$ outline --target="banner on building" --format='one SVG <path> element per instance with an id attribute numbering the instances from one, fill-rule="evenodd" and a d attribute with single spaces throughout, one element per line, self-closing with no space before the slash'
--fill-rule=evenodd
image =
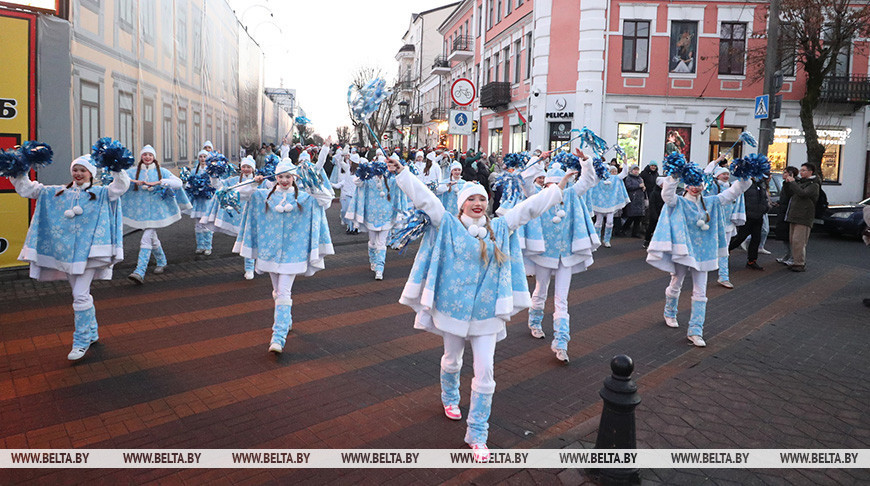
<path id="1" fill-rule="evenodd" d="M 35 77 L 36 32 L 34 15 L 18 12 L 0 10 L 0 43 L 3 47 L 0 51 L 0 64 L 4 69 L 4 74 L 0 78 L 0 149 L 10 148 L 26 140 L 35 139 L 35 98 L 36 94 Z M 0 262 L 0 268 L 22 265 L 17 260 L 25 239 L 32 207 L 31 202 L 18 196 L 6 178 L 0 178 Z"/>

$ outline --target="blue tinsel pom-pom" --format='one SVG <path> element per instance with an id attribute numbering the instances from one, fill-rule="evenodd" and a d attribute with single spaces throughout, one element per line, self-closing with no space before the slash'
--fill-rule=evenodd
<path id="1" fill-rule="evenodd" d="M 427 214 L 421 210 L 415 210 L 397 224 L 389 233 L 388 245 L 393 248 L 398 250 L 403 253 L 408 244 L 420 238 L 425 232 L 426 228 L 431 225 L 431 221 Z"/>
<path id="2" fill-rule="evenodd" d="M 741 141 L 746 143 L 752 147 L 756 147 L 757 146 L 757 142 L 753 135 L 749 132 L 745 131 L 740 134 L 739 138 Z"/>
<path id="3" fill-rule="evenodd" d="M 107 186 L 113 182 L 115 178 L 111 174 L 109 170 L 105 168 L 101 168 L 99 172 L 99 176 L 101 185 Z"/>
<path id="4" fill-rule="evenodd" d="M 51 163 L 53 154 L 52 149 L 46 144 L 33 141 L 26 141 L 19 147 L 0 152 L 0 176 L 15 177 L 28 173 L 30 169 L 47 165 Z"/>
<path id="5" fill-rule="evenodd" d="M 380 103 L 389 96 L 390 92 L 385 89 L 386 81 L 381 78 L 375 78 L 368 83 L 363 88 L 359 89 L 354 85 L 350 85 L 348 89 L 347 99 L 349 107 L 354 118 L 359 121 L 367 120 L 371 114 L 378 110 Z"/>
<path id="6" fill-rule="evenodd" d="M 109 137 L 102 137 L 93 144 L 91 156 L 97 168 L 107 168 L 109 171 L 118 172 L 128 169 L 134 165 L 135 160 L 131 152 L 118 141 L 114 140 Z"/>
<path id="7" fill-rule="evenodd" d="M 505 168 L 510 169 L 521 169 L 525 168 L 525 164 L 531 159 L 527 152 L 521 153 L 510 153 L 504 156 L 503 160 Z"/>
<path id="8" fill-rule="evenodd" d="M 683 170 L 687 163 L 684 155 L 680 152 L 674 151 L 666 157 L 662 163 L 662 173 L 666 176 L 673 175 L 678 178 L 681 177 Z"/>
<path id="9" fill-rule="evenodd" d="M 759 179 L 765 178 L 769 175 L 771 167 L 769 161 L 766 156 L 758 154 L 750 154 L 746 156 L 735 160 L 729 165 L 733 176 L 739 179 L 746 179 L 750 178 Z"/>
<path id="10" fill-rule="evenodd" d="M 180 170 L 179 174 L 179 178 L 183 183 L 187 183 L 189 179 L 191 176 L 191 172 L 189 167 L 184 167 Z"/>
<path id="11" fill-rule="evenodd" d="M 575 170 L 579 172 L 582 171 L 579 157 L 567 151 L 561 151 L 553 158 L 553 162 L 561 164 L 566 171 L 571 170 Z"/>
<path id="12" fill-rule="evenodd" d="M 376 162 L 363 163 L 359 165 L 355 175 L 364 181 L 378 176 L 384 176 L 389 172 L 386 163 L 374 161 Z"/>
<path id="13" fill-rule="evenodd" d="M 503 172 L 496 179 L 492 187 L 494 190 L 501 189 L 500 205 L 509 208 L 514 206 L 518 203 L 525 199 L 525 195 L 523 191 L 523 181 L 521 175 L 517 173 Z"/>
<path id="14" fill-rule="evenodd" d="M 31 167 L 42 167 L 52 163 L 53 152 L 50 146 L 47 144 L 35 141 L 26 141 L 21 145 L 20 149 L 25 159 L 30 163 Z"/>
<path id="15" fill-rule="evenodd" d="M 598 179 L 603 181 L 610 179 L 610 173 L 609 169 L 605 164 L 602 158 L 597 156 L 593 158 L 593 166 L 595 170 L 596 175 Z"/>
<path id="16" fill-rule="evenodd" d="M 263 167 L 257 170 L 257 174 L 265 177 L 274 176 L 277 166 L 280 162 L 280 158 L 275 154 L 271 154 L 266 157 Z"/>
<path id="17" fill-rule="evenodd" d="M 306 125 L 311 123 L 310 119 L 304 116 L 297 116 L 295 119 L 295 123 L 301 125 Z"/>
<path id="18" fill-rule="evenodd" d="M 200 173 L 189 178 L 187 188 L 185 189 L 188 196 L 192 199 L 196 198 L 211 199 L 215 193 L 215 189 L 210 185 L 210 179 L 207 173 Z"/>
<path id="19" fill-rule="evenodd" d="M 234 190 L 221 189 L 215 193 L 215 197 L 217 197 L 219 205 L 223 208 L 232 216 L 233 212 L 241 213 L 242 209 L 238 191 Z"/>
<path id="20" fill-rule="evenodd" d="M 588 146 L 592 149 L 594 153 L 600 157 L 602 157 L 608 148 L 607 142 L 587 127 L 584 126 L 580 131 L 579 137 L 580 139 L 580 148 Z"/>
<path id="21" fill-rule="evenodd" d="M 213 151 L 206 160 L 207 164 L 205 170 L 208 175 L 212 177 L 224 178 L 234 174 L 236 170 L 228 161 L 224 155 Z"/>
<path id="22" fill-rule="evenodd" d="M 157 185 L 152 187 L 155 194 L 159 194 L 162 199 L 169 199 L 175 197 L 175 191 L 168 186 L 162 185 Z"/>

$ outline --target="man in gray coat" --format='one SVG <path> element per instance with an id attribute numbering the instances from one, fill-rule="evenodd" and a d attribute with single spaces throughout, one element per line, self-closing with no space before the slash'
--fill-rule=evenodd
<path id="1" fill-rule="evenodd" d="M 790 267 L 791 271 L 800 272 L 806 271 L 806 248 L 815 216 L 815 211 L 821 185 L 819 178 L 816 174 L 816 166 L 811 163 L 804 163 L 799 170 L 799 180 L 784 172 L 784 190 L 787 185 L 791 195 L 786 213 L 786 220 L 790 225 L 789 239 L 793 259 L 793 263 Z"/>

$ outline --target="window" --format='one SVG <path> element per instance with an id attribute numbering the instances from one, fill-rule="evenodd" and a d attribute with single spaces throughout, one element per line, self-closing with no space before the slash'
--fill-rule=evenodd
<path id="1" fill-rule="evenodd" d="M 778 43 L 780 62 L 780 69 L 784 77 L 795 77 L 795 67 L 797 59 L 797 48 L 796 39 L 793 24 L 783 23 L 780 27 L 780 39 Z"/>
<path id="2" fill-rule="evenodd" d="M 488 84 L 490 81 L 490 60 L 485 58 L 484 63 L 483 84 Z"/>
<path id="3" fill-rule="evenodd" d="M 694 21 L 671 21 L 671 28 L 669 68 L 669 73 L 692 74 L 696 72 L 696 53 L 698 22 Z"/>
<path id="4" fill-rule="evenodd" d="M 179 160 L 183 161 L 188 158 L 188 146 L 190 142 L 188 138 L 187 115 L 187 108 L 178 108 L 178 125 L 177 130 L 178 140 Z"/>
<path id="5" fill-rule="evenodd" d="M 517 0 L 517 6 L 518 8 L 523 5 L 524 1 L 522 0 Z"/>
<path id="6" fill-rule="evenodd" d="M 494 0 L 487 0 L 488 4 L 487 29 L 491 29 L 493 27 L 494 9 L 493 4 Z"/>
<path id="7" fill-rule="evenodd" d="M 514 44 L 514 83 L 519 83 L 521 79 L 521 40 L 517 40 Z"/>
<path id="8" fill-rule="evenodd" d="M 163 49 L 166 54 L 171 54 L 174 39 L 173 24 L 173 20 L 175 17 L 173 10 L 173 2 L 170 0 L 161 0 L 161 16 L 162 20 L 161 33 L 161 37 L 163 41 Z"/>
<path id="9" fill-rule="evenodd" d="M 496 13 L 497 17 L 496 18 L 496 23 L 499 23 L 502 19 L 502 0 L 497 0 L 497 8 Z"/>
<path id="10" fill-rule="evenodd" d="M 495 129 L 489 129 L 489 154 L 497 154 L 501 153 L 502 147 L 502 128 L 497 128 Z"/>
<path id="11" fill-rule="evenodd" d="M 512 6 L 513 0 L 506 0 L 506 10 L 505 17 L 506 17 L 511 13 L 513 9 L 513 4 Z"/>
<path id="12" fill-rule="evenodd" d="M 481 35 L 483 22 L 483 6 L 482 4 L 478 6 L 478 14 L 477 33 L 476 33 L 478 38 Z"/>
<path id="13" fill-rule="evenodd" d="M 203 61 L 202 23 L 201 16 L 196 8 L 195 8 L 192 20 L 192 24 L 193 34 L 192 38 L 193 46 L 193 66 L 195 72 L 201 70 Z"/>
<path id="14" fill-rule="evenodd" d="M 471 35 L 471 33 L 469 29 L 469 23 L 470 19 L 466 19 L 464 26 L 464 32 L 466 36 L 470 39 Z M 470 50 L 472 46 L 468 45 L 466 45 L 466 50 Z M 466 42 L 466 44 L 468 44 L 471 42 Z"/>
<path id="15" fill-rule="evenodd" d="M 493 77 L 495 82 L 499 82 L 499 75 L 500 57 L 499 53 L 497 53 L 493 55 L 493 69 L 494 73 Z"/>
<path id="16" fill-rule="evenodd" d="M 117 0 L 116 6 L 118 10 L 118 19 L 120 26 L 126 30 L 131 30 L 133 26 L 134 16 L 134 9 L 133 0 Z"/>
<path id="17" fill-rule="evenodd" d="M 215 127 L 216 131 L 214 140 L 212 139 L 216 146 L 221 146 L 223 137 L 222 128 L 222 122 L 219 114 L 215 118 Z M 226 148 L 224 145 L 224 151 Z"/>
<path id="18" fill-rule="evenodd" d="M 650 36 L 650 22 L 641 20 L 624 20 L 622 55 L 622 72 L 635 72 L 644 73 L 648 72 L 648 59 Z"/>
<path id="19" fill-rule="evenodd" d="M 531 74 L 532 60 L 532 34 L 530 33 L 526 35 L 526 47 L 527 59 L 526 66 L 525 79 L 529 79 Z"/>
<path id="20" fill-rule="evenodd" d="M 154 45 L 155 30 L 154 17 L 155 19 L 154 8 L 154 3 L 149 1 L 144 1 L 140 3 L 141 25 L 144 40 L 150 44 Z"/>
<path id="21" fill-rule="evenodd" d="M 228 149 L 230 146 L 229 139 L 230 135 L 229 126 L 229 119 L 230 118 L 226 117 L 223 122 L 224 130 L 223 146 Z"/>
<path id="22" fill-rule="evenodd" d="M 179 4 L 177 11 L 176 49 L 178 58 L 180 63 L 186 64 L 187 58 L 187 51 L 188 47 L 187 38 L 187 11 L 185 4 Z"/>
<path id="23" fill-rule="evenodd" d="M 730 75 L 744 75 L 744 59 L 746 40 L 746 24 L 742 23 L 722 22 L 720 29 L 719 60 L 719 74 Z"/>
<path id="24" fill-rule="evenodd" d="M 134 136 L 134 114 L 133 110 L 134 100 L 132 93 L 119 92 L 118 103 L 118 138 L 125 147 L 134 147 L 135 143 Z"/>
<path id="25" fill-rule="evenodd" d="M 84 81 L 80 82 L 80 136 L 79 140 L 80 146 L 80 153 L 89 152 L 93 143 L 97 141 L 100 136 L 100 85 Z"/>
<path id="26" fill-rule="evenodd" d="M 524 124 L 511 125 L 510 153 L 517 153 L 526 150 L 527 133 Z"/>
<path id="27" fill-rule="evenodd" d="M 826 146 L 826 150 L 822 157 L 821 165 L 820 169 L 822 182 L 839 182 L 839 175 L 840 161 L 843 145 L 831 144 Z"/>
<path id="28" fill-rule="evenodd" d="M 193 137 L 194 143 L 197 145 L 205 141 L 202 137 L 201 114 L 197 111 L 193 111 Z"/>
<path id="29" fill-rule="evenodd" d="M 503 57 L 502 55 L 504 61 L 503 66 L 504 73 L 503 80 L 505 82 L 510 82 L 510 46 L 504 48 L 503 53 Z"/>
<path id="30" fill-rule="evenodd" d="M 166 162 L 172 161 L 172 140 L 173 136 L 172 119 L 172 105 L 168 104 L 163 104 L 163 132 L 162 136 L 163 152 L 163 161 Z"/>
<path id="31" fill-rule="evenodd" d="M 640 165 L 642 125 L 631 123 L 619 123 L 617 129 L 617 142 L 621 148 L 625 151 L 626 157 L 626 162 L 630 165 Z"/>
<path id="32" fill-rule="evenodd" d="M 206 116 L 206 130 L 205 134 L 203 138 L 208 139 L 206 140 L 211 140 L 212 136 L 212 114 L 211 116 L 210 114 Z M 212 146 L 214 147 L 212 148 L 218 148 L 216 147 Z"/>
<path id="33" fill-rule="evenodd" d="M 143 98 L 143 136 L 142 145 L 155 145 L 154 136 L 154 100 L 149 98 Z"/>
<path id="34" fill-rule="evenodd" d="M 836 65 L 832 75 L 838 77 L 848 76 L 850 72 L 851 42 L 846 39 L 841 39 L 844 44 L 838 53 L 836 59 Z M 823 30 L 822 34 L 824 42 L 830 43 L 831 41 L 830 37 L 832 32 L 833 26 L 827 25 Z"/>

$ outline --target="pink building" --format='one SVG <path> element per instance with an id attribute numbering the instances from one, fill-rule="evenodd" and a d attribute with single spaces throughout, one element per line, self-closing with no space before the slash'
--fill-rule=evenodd
<path id="1" fill-rule="evenodd" d="M 445 43 L 432 73 L 442 76 L 439 114 L 456 107 L 450 101 L 449 87 L 456 78 L 465 77 L 474 81 L 478 97 L 468 108 L 479 129 L 470 136 L 441 136 L 442 143 L 463 150 L 472 147 L 492 154 L 555 147 L 570 137 L 571 129 L 588 126 L 610 142 L 619 141 L 633 163 L 643 165 L 663 157 L 669 136 L 689 159 L 702 164 L 730 147 L 744 129 L 759 137 L 755 97 L 762 94 L 762 86 L 746 54 L 765 45 L 767 2 L 758 1 L 570 0 L 463 0 L 438 28 Z M 868 86 L 868 41 L 860 39 L 843 53 L 836 74 L 825 84 L 824 101 L 816 113 L 816 122 L 828 147 L 821 169 L 830 202 L 858 201 L 870 193 L 870 159 L 867 154 L 870 112 L 856 92 Z M 783 62 L 782 109 L 769 153 L 775 169 L 803 163 L 807 159 L 799 119 L 799 102 L 804 90 L 803 75 L 796 62 Z M 714 121 L 725 110 L 723 129 Z M 735 153 L 755 149 L 738 145 Z"/>

